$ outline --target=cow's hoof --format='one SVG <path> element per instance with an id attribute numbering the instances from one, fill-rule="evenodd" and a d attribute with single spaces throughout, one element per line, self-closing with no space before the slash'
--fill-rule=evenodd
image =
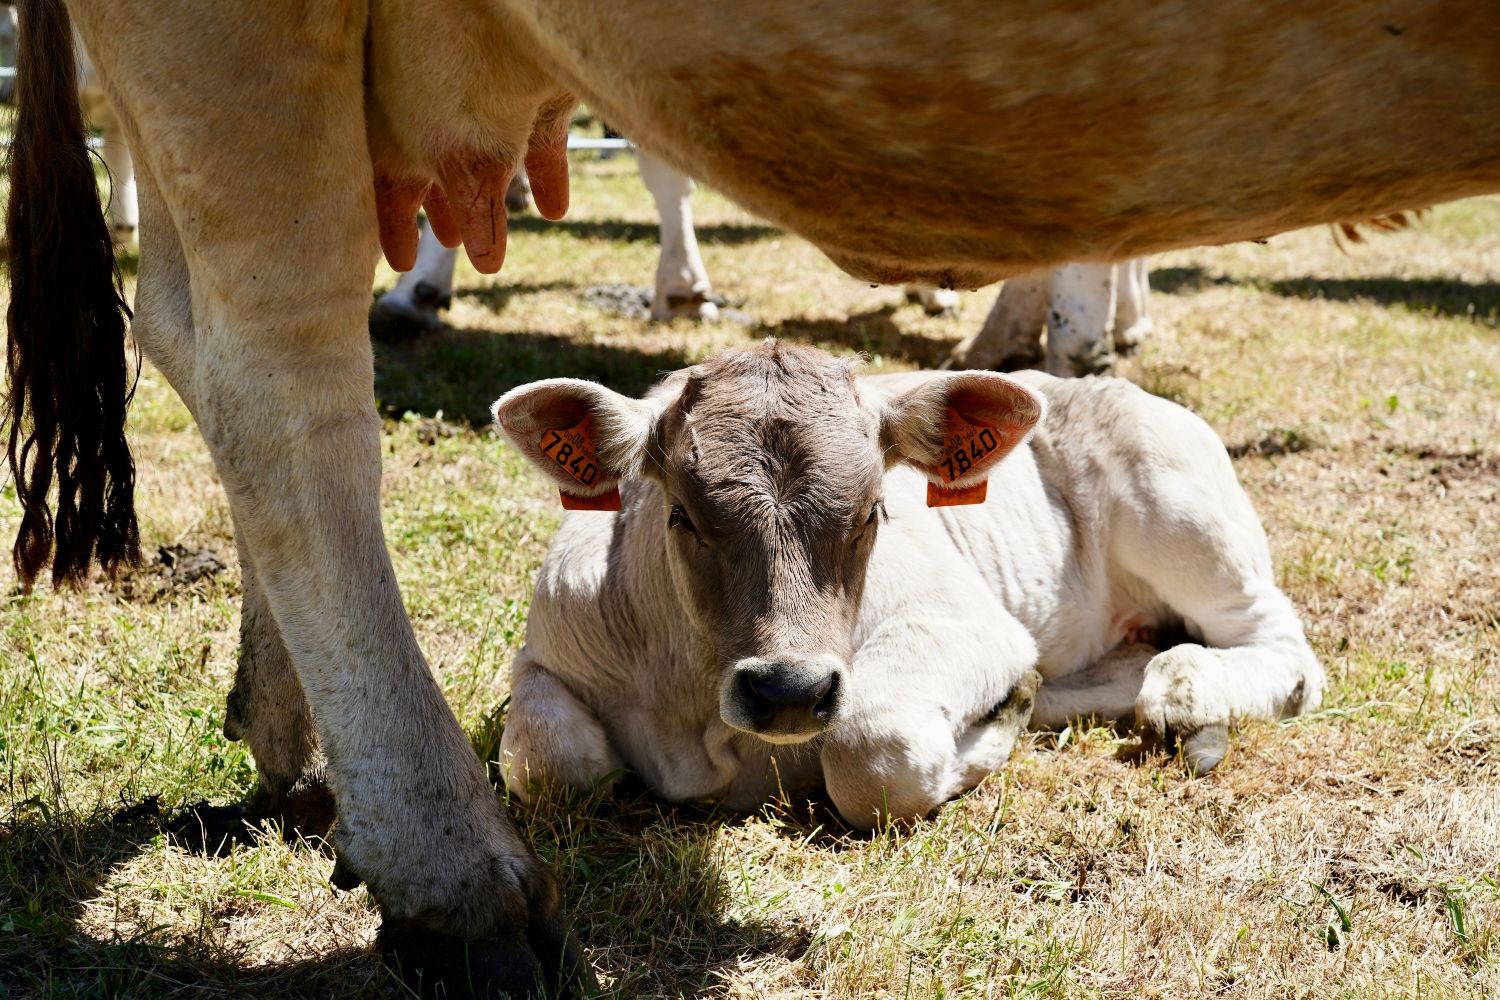
<path id="1" fill-rule="evenodd" d="M 662 293 L 658 291 L 653 297 L 650 316 L 654 322 L 668 323 L 676 319 L 686 318 L 696 322 L 715 323 L 720 319 L 719 298 L 706 289 L 679 293 Z"/>
<path id="2" fill-rule="evenodd" d="M 413 289 L 408 300 L 390 292 L 383 296 L 371 307 L 369 318 L 370 333 L 373 339 L 384 342 L 395 342 L 412 340 L 428 332 L 441 328 L 442 322 L 439 312 L 451 308 L 452 297 L 426 281 L 419 281 Z"/>
<path id="3" fill-rule="evenodd" d="M 383 959 L 418 996 L 442 998 L 544 998 L 553 999 L 595 996 L 598 991 L 597 983 L 580 947 L 557 918 L 532 923 L 524 935 L 506 940 L 466 940 L 428 930 L 410 921 L 386 920 L 376 940 Z"/>
<path id="4" fill-rule="evenodd" d="M 1117 356 L 1126 357 L 1137 355 L 1140 345 L 1154 333 L 1154 322 L 1149 317 L 1137 321 L 1128 327 L 1117 330 L 1114 335 L 1114 346 Z"/>
<path id="5" fill-rule="evenodd" d="M 1180 748 L 1183 759 L 1194 777 L 1202 777 L 1218 765 L 1228 753 L 1228 725 L 1222 722 L 1203 726 L 1191 733 L 1179 737 Z"/>

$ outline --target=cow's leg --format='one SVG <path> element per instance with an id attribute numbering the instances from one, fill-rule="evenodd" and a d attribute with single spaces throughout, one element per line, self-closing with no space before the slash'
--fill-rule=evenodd
<path id="1" fill-rule="evenodd" d="M 380 944 L 410 971 L 463 988 L 530 993 L 539 979 L 586 978 L 560 927 L 556 883 L 516 834 L 420 652 L 396 583 L 379 520 L 380 445 L 366 317 L 376 241 L 372 167 L 366 150 L 363 111 L 363 22 L 334 11 L 299 10 L 300 22 L 261 7 L 262 16 L 195 6 L 194 18 L 223 16 L 207 35 L 236 39 L 235 47 L 183 46 L 178 87 L 165 87 L 126 57 L 174 25 L 88 7 L 81 25 L 124 109 L 151 111 L 130 130 L 142 171 L 149 172 L 183 252 L 159 271 L 142 270 L 143 347 L 183 392 L 213 455 L 254 580 L 279 630 L 316 723 L 340 815 L 335 840 L 342 868 L 367 882 L 385 917 Z M 261 52 L 295 30 L 299 57 L 275 62 L 273 81 Z M 174 278 L 178 295 L 163 294 Z"/>
<path id="2" fill-rule="evenodd" d="M 132 155 L 120 125 L 111 115 L 107 121 L 101 122 L 102 134 L 101 157 L 110 174 L 110 195 L 108 209 L 108 218 L 115 243 L 121 247 L 135 244 L 139 221 L 138 190 Z"/>
<path id="3" fill-rule="evenodd" d="M 718 307 L 712 300 L 712 288 L 699 252 L 693 221 L 691 198 L 695 188 L 693 180 L 637 149 L 639 171 L 656 204 L 660 219 L 661 254 L 658 263 L 652 307 L 652 319 L 665 322 L 683 316 L 712 322 L 718 320 Z"/>
<path id="4" fill-rule="evenodd" d="M 919 284 L 907 284 L 903 290 L 906 300 L 920 305 L 928 315 L 937 316 L 956 313 L 959 307 L 960 299 L 958 291 Z"/>
<path id="5" fill-rule="evenodd" d="M 533 785 L 555 784 L 583 790 L 593 789 L 624 766 L 597 717 L 559 678 L 538 664 L 523 650 L 517 657 L 511 674 L 511 697 L 501 744 L 502 766 L 508 788 L 522 801 L 527 801 Z"/>
<path id="6" fill-rule="evenodd" d="M 250 807 L 255 815 L 277 818 L 304 835 L 325 835 L 334 817 L 334 803 L 325 783 L 324 764 L 318 745 L 313 718 L 279 628 L 256 577 L 253 561 L 241 542 L 242 600 L 239 658 L 234 683 L 227 700 L 224 730 L 226 738 L 248 742 L 257 767 L 258 789 Z"/>
<path id="7" fill-rule="evenodd" d="M 1118 646 L 1085 670 L 1059 678 L 1045 680 L 1037 693 L 1031 724 L 1040 728 L 1051 728 L 1066 725 L 1074 719 L 1132 720 L 1143 684 L 1147 665 L 1159 650 L 1144 643 Z"/>
<path id="8" fill-rule="evenodd" d="M 1042 342 L 1051 292 L 1051 276 L 1049 271 L 1015 276 L 1006 280 L 995 303 L 977 334 L 957 346 L 942 367 L 950 369 L 985 369 L 1008 371 L 1039 367 L 1043 361 Z"/>
<path id="9" fill-rule="evenodd" d="M 409 271 L 400 275 L 394 287 L 379 297 L 371 308 L 369 317 L 370 333 L 378 339 L 391 341 L 409 339 L 441 326 L 440 312 L 451 307 L 453 286 L 458 250 L 443 247 L 424 218 L 421 224 L 416 265 Z"/>
<path id="10" fill-rule="evenodd" d="M 856 827 L 869 828 L 886 819 L 919 819 L 1004 765 L 1029 720 L 1040 677 L 1030 669 L 1037 652 L 1030 635 L 1002 609 L 979 599 L 979 591 L 955 592 L 924 599 L 923 608 L 943 608 L 948 613 L 894 618 L 881 623 L 856 654 L 848 690 L 836 721 L 825 737 L 821 757 L 826 789 L 844 819 Z M 934 656 L 941 658 L 941 669 L 913 669 L 913 664 L 932 663 Z"/>
<path id="11" fill-rule="evenodd" d="M 508 184 L 505 196 L 505 205 L 508 212 L 513 213 L 519 213 L 529 210 L 532 206 L 532 193 L 529 178 L 523 166 L 518 169 Z"/>
<path id="12" fill-rule="evenodd" d="M 1056 271 L 1053 277 L 1047 326 L 1046 371 L 1054 376 L 1073 377 L 1109 372 L 1114 361 L 1113 331 L 1115 315 L 1116 266 L 1109 264 L 1067 264 Z"/>
<path id="13" fill-rule="evenodd" d="M 1117 305 L 1114 332 L 1114 346 L 1117 353 L 1124 355 L 1132 354 L 1155 328 L 1149 309 L 1149 266 L 1145 257 L 1138 257 L 1118 266 L 1118 278 L 1116 294 Z"/>

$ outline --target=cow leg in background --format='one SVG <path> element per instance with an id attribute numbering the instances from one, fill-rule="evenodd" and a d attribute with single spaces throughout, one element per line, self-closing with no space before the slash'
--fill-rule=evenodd
<path id="1" fill-rule="evenodd" d="M 958 310 L 960 303 L 959 293 L 952 289 L 946 289 L 920 284 L 906 284 L 903 289 L 906 300 L 912 303 L 920 304 L 928 315 L 937 316 L 954 313 Z"/>
<path id="2" fill-rule="evenodd" d="M 1139 257 L 1119 265 L 1116 293 L 1116 312 L 1114 334 L 1114 348 L 1119 355 L 1128 355 L 1134 353 L 1155 328 L 1149 309 L 1149 267 L 1147 258 Z"/>
<path id="3" fill-rule="evenodd" d="M 155 215 L 171 232 L 148 238 L 148 251 L 174 236 L 185 251 L 162 267 L 142 267 L 139 313 L 149 355 L 185 392 L 224 485 L 254 584 L 280 631 L 317 726 L 340 816 L 335 839 L 342 869 L 366 881 L 385 918 L 379 942 L 409 973 L 422 969 L 428 991 L 437 980 L 528 994 L 540 978 L 587 979 L 558 922 L 557 884 L 517 835 L 419 650 L 384 543 L 379 514 L 380 446 L 366 319 L 377 245 L 371 169 L 364 130 L 364 21 L 303 11 L 301 58 L 266 64 L 262 52 L 284 43 L 285 19 L 271 8 L 193 8 L 194 24 L 236 44 L 180 48 L 180 86 L 164 86 L 128 56 L 181 29 L 169 7 L 148 17 L 81 4 L 74 11 L 122 111 L 151 108 L 145 132 L 130 128 L 141 170 L 150 175 L 168 212 Z M 269 161 L 276 170 L 243 169 Z"/>
<path id="4" fill-rule="evenodd" d="M 666 321 L 682 316 L 712 322 L 719 318 L 718 306 L 711 300 L 712 288 L 700 255 L 693 223 L 691 200 L 695 185 L 690 178 L 673 170 L 643 151 L 637 150 L 639 171 L 656 204 L 660 219 L 661 249 L 651 310 L 653 320 Z"/>
<path id="5" fill-rule="evenodd" d="M 1051 273 L 1043 271 L 1020 275 L 1007 279 L 979 332 L 956 347 L 942 367 L 953 370 L 978 369 L 1009 371 L 1040 367 L 1043 361 L 1042 336 L 1046 324 L 1052 284 Z"/>
<path id="6" fill-rule="evenodd" d="M 1114 360 L 1113 337 L 1117 280 L 1116 266 L 1111 264 L 1067 264 L 1053 273 L 1051 303 L 1047 319 L 1046 371 L 1054 376 L 1073 377 L 1105 373 L 1111 370 Z"/>
<path id="7" fill-rule="evenodd" d="M 135 244 L 139 217 L 137 185 L 131 152 L 125 134 L 106 95 L 105 85 L 85 52 L 79 51 L 80 82 L 79 95 L 87 120 L 102 131 L 102 141 L 100 155 L 110 175 L 110 197 L 108 207 L 108 219 L 116 246 L 129 246 Z"/>
<path id="8" fill-rule="evenodd" d="M 103 125 L 103 137 L 101 156 L 110 174 L 110 192 L 108 218 L 116 245 L 127 246 L 135 243 L 139 218 L 137 182 L 130 149 L 117 122 L 112 120 Z"/>
<path id="9" fill-rule="evenodd" d="M 370 311 L 369 320 L 370 333 L 378 339 L 390 341 L 409 339 L 441 326 L 440 311 L 451 308 L 454 274 L 459 250 L 443 247 L 424 218 L 421 223 L 416 264 L 410 271 L 400 274 L 394 287 L 379 297 Z"/>
<path id="10" fill-rule="evenodd" d="M 334 818 L 334 804 L 326 784 L 313 718 L 278 626 L 256 578 L 252 562 L 241 541 L 239 545 L 243 590 L 239 657 L 234 683 L 227 699 L 224 731 L 226 738 L 247 741 L 257 766 L 258 789 L 250 807 L 257 816 L 276 817 L 305 836 L 325 835 Z"/>

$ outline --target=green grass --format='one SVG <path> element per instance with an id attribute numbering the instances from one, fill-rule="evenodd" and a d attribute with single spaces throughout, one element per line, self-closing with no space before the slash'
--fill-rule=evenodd
<path id="1" fill-rule="evenodd" d="M 1252 245 L 1177 252 L 1159 259 L 1153 308 L 1164 330 L 1121 373 L 1202 413 L 1223 437 L 1265 522 L 1282 577 L 1332 678 L 1324 712 L 1285 724 L 1244 726 L 1219 771 L 1192 782 L 1168 759 L 1130 756 L 1130 737 L 1102 727 L 1035 736 L 1003 771 L 926 823 L 857 838 L 819 803 L 781 806 L 749 818 L 665 806 L 646 797 L 555 796 L 514 812 L 536 849 L 563 877 L 570 913 L 602 979 L 621 996 L 822 997 L 1472 997 L 1500 994 L 1500 516 L 1500 199 L 1440 207 L 1410 229 L 1341 251 L 1323 229 Z M 132 416 L 146 552 L 173 544 L 214 552 L 229 569 L 186 584 L 153 564 L 115 587 L 22 596 L 0 576 L 0 996 L 401 995 L 367 949 L 378 920 L 363 890 L 338 895 L 326 883 L 332 861 L 315 846 L 267 835 L 220 858 L 185 851 L 162 831 L 184 805 L 240 802 L 253 786 L 253 760 L 219 733 L 237 638 L 238 577 L 226 504 L 186 410 L 148 368 Z M 376 393 L 385 420 L 385 525 L 410 613 L 444 689 L 480 753 L 493 757 L 503 719 L 508 661 L 522 640 L 532 575 L 560 518 L 554 496 L 484 424 L 489 402 L 512 385 L 557 374 L 594 378 L 631 393 L 721 347 L 774 335 L 868 355 L 870 369 L 931 365 L 980 323 L 996 291 L 968 294 L 957 318 L 929 319 L 894 291 L 843 277 L 811 249 L 705 192 L 697 199 L 704 255 L 715 284 L 751 317 L 750 324 L 654 326 L 601 313 L 579 298 L 588 284 L 650 282 L 656 254 L 651 206 L 628 158 L 580 163 L 568 223 L 515 225 L 505 272 L 492 280 L 462 267 L 449 328 L 410 345 L 378 349 Z M 0 535 L 15 530 L 14 493 L 0 494 Z"/>

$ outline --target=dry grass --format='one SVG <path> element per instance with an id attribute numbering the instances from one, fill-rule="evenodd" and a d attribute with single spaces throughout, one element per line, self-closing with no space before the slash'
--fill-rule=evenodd
<path id="1" fill-rule="evenodd" d="M 623 995 L 756 997 L 993 996 L 1471 997 L 1500 994 L 1500 507 L 1500 200 L 1442 207 L 1412 228 L 1340 252 L 1326 230 L 1161 258 L 1154 307 L 1170 334 L 1149 343 L 1123 374 L 1199 410 L 1225 438 L 1267 525 L 1283 579 L 1333 677 L 1325 711 L 1302 721 L 1244 727 L 1220 770 L 1196 782 L 1165 758 L 1130 759 L 1128 738 L 1104 729 L 1037 735 L 1005 771 L 919 827 L 858 839 L 817 804 L 782 807 L 748 819 L 673 809 L 647 799 L 551 801 L 518 815 L 540 852 L 563 874 L 571 912 L 603 978 Z M 218 733 L 235 647 L 237 578 L 226 506 L 187 412 L 148 369 L 133 414 L 147 551 L 175 543 L 216 553 L 231 569 L 190 583 L 153 568 L 115 589 L 21 597 L 0 577 L 0 938 L 0 995 L 397 995 L 397 987 L 364 949 L 378 920 L 363 892 L 333 894 L 323 853 L 273 837 L 209 858 L 170 843 L 160 818 L 196 800 L 235 802 L 253 786 L 252 762 Z M 480 423 L 489 400 L 516 383 L 557 373 L 594 377 L 631 392 L 721 346 L 774 335 L 867 353 L 874 368 L 932 364 L 981 320 L 995 292 L 968 295 L 958 319 L 936 319 L 838 273 L 802 242 L 765 228 L 711 194 L 698 199 L 707 267 L 754 323 L 659 328 L 598 313 L 578 298 L 583 285 L 648 281 L 656 257 L 651 212 L 628 160 L 581 164 L 570 222 L 520 224 L 499 282 L 463 273 L 449 331 L 381 355 L 376 389 L 386 414 L 386 526 L 417 629 L 454 706 L 483 754 L 496 748 L 508 661 L 522 634 L 531 576 L 558 518 L 548 490 Z M 15 530 L 14 493 L 0 497 L 0 536 Z"/>

